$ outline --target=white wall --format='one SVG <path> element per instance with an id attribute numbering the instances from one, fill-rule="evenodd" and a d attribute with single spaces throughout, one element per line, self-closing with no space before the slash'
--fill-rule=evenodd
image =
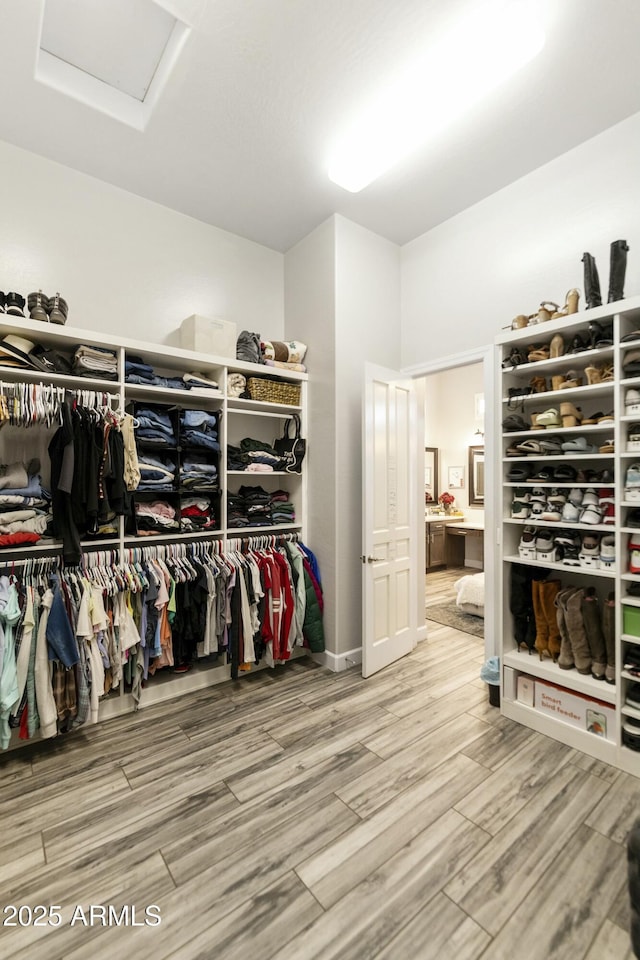
<path id="1" fill-rule="evenodd" d="M 312 371 L 308 385 L 307 434 L 310 438 L 305 469 L 309 505 L 308 512 L 308 543 L 318 557 L 325 599 L 324 622 L 327 649 L 335 652 L 337 577 L 336 543 L 337 537 L 337 497 L 338 473 L 335 468 L 336 422 L 335 345 L 335 231 L 333 219 L 329 219 L 285 254 L 285 294 L 286 338 L 303 340 L 308 348 L 305 360 Z"/>
<path id="2" fill-rule="evenodd" d="M 477 428 L 484 430 L 484 422 L 475 418 L 475 394 L 483 394 L 483 364 L 476 363 L 432 374 L 425 378 L 425 446 L 436 446 L 439 451 L 439 493 L 448 490 L 448 466 L 465 466 L 464 487 L 450 490 L 456 500 L 455 505 L 473 520 L 482 521 L 483 509 L 469 504 L 468 446 L 482 446 L 485 438 L 474 435 Z"/>
<path id="3" fill-rule="evenodd" d="M 329 666 L 341 668 L 346 665 L 344 654 L 360 649 L 362 634 L 361 564 L 362 540 L 362 391 L 365 361 L 398 368 L 400 356 L 399 327 L 399 247 L 339 216 L 332 217 L 285 255 L 285 286 L 286 336 L 302 338 L 309 346 L 309 364 L 313 373 L 309 387 L 310 448 L 309 453 L 309 521 L 310 541 L 319 558 L 326 600 L 325 626 Z"/>
<path id="4" fill-rule="evenodd" d="M 41 287 L 48 296 L 59 291 L 69 304 L 69 325 L 162 343 L 178 344 L 177 330 L 182 319 L 194 313 L 225 318 L 266 337 L 282 338 L 284 331 L 283 256 L 277 252 L 191 218 L 0 141 L 0 249 L 2 253 L 1 290 L 26 294 Z"/>
<path id="5" fill-rule="evenodd" d="M 339 479 L 337 509 L 338 513 L 337 572 L 339 587 L 337 617 L 339 653 L 361 647 L 362 631 L 362 475 L 362 416 L 364 366 L 366 361 L 397 370 L 400 364 L 400 247 L 340 216 L 336 216 L 336 464 Z"/>
<path id="6" fill-rule="evenodd" d="M 563 303 L 568 288 L 583 288 L 582 254 L 587 251 L 596 257 L 605 303 L 608 289 L 610 242 L 625 238 L 630 246 L 625 294 L 629 296 L 640 294 L 640 112 L 440 225 L 402 248 L 402 364 L 408 366 L 490 343 L 515 315 L 535 313 L 540 302 L 549 299 Z"/>

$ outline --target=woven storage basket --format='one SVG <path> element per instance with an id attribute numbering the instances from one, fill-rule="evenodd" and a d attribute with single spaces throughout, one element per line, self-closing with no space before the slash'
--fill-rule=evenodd
<path id="1" fill-rule="evenodd" d="M 299 384 L 276 381 L 265 378 L 258 378 L 254 377 L 247 380 L 247 388 L 252 400 L 292 405 L 296 406 L 300 404 L 301 388 Z"/>

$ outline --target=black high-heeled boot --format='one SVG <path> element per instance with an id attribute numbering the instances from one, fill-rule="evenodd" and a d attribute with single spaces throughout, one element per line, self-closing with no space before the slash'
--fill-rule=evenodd
<path id="1" fill-rule="evenodd" d="M 630 248 L 625 240 L 618 240 L 611 243 L 610 252 L 610 271 L 608 297 L 608 303 L 623 299 L 624 295 L 624 285 L 626 269 L 627 253 Z"/>
<path id="2" fill-rule="evenodd" d="M 602 302 L 599 279 L 595 259 L 590 253 L 584 252 L 582 260 L 584 267 L 584 286 L 586 305 L 586 309 L 594 307 L 601 306 Z"/>

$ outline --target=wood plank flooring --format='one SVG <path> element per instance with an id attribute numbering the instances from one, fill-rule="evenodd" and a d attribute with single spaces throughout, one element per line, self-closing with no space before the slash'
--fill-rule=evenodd
<path id="1" fill-rule="evenodd" d="M 60 906 L 60 926 L 34 925 L 26 909 L 15 926 L 0 926 L 0 956 L 18 960 L 110 960 L 121 955 L 150 960 L 550 960 L 631 960 L 625 839 L 639 808 L 640 781 L 501 717 L 478 676 L 484 655 L 482 641 L 444 626 L 429 624 L 428 637 L 411 655 L 366 681 L 354 670 L 335 675 L 305 659 L 76 732 L 66 739 L 23 748 L 0 757 L 0 906 Z M 145 925 L 145 907 L 158 905 L 162 923 Z M 111 926 L 104 925 L 99 907 L 112 905 Z"/>

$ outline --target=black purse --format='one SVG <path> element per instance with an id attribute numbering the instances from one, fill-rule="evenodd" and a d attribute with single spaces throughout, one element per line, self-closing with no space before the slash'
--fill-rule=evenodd
<path id="1" fill-rule="evenodd" d="M 275 440 L 273 445 L 276 452 L 282 459 L 285 471 L 289 473 L 302 474 L 302 464 L 306 451 L 306 440 L 300 436 L 301 424 L 299 414 L 294 414 L 286 420 L 283 429 L 283 436 Z M 290 438 L 290 428 L 292 421 L 295 429 L 294 437 Z"/>

